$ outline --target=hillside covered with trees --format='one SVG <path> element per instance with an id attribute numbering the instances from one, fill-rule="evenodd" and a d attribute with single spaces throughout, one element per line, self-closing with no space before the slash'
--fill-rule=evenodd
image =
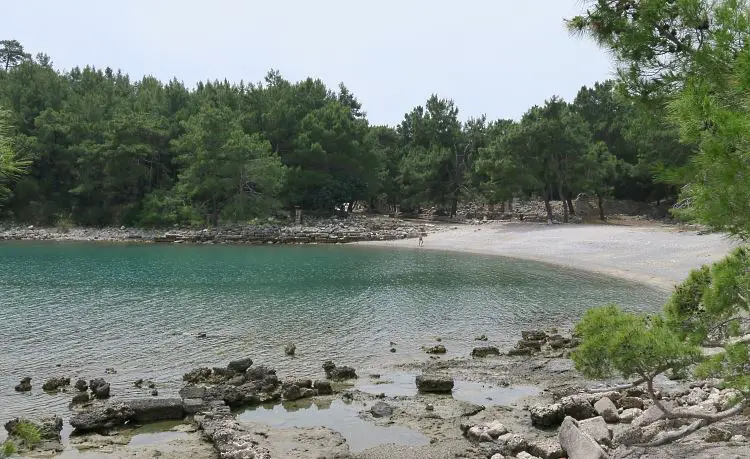
<path id="1" fill-rule="evenodd" d="M 208 81 L 189 89 L 177 79 L 163 82 L 149 76 L 135 82 L 122 71 L 84 67 L 62 72 L 55 69 L 49 56 L 40 53 L 33 59 L 16 40 L 0 41 L 0 106 L 6 111 L 3 120 L 4 169 L 14 173 L 3 177 L 2 218 L 51 226 L 61 221 L 88 226 L 118 225 L 157 226 L 225 223 L 272 215 L 296 207 L 323 214 L 347 211 L 357 201 L 384 212 L 396 205 L 407 212 L 433 206 L 446 215 L 454 215 L 460 202 L 475 201 L 499 205 L 515 197 L 569 201 L 580 193 L 643 201 L 673 199 L 682 184 L 680 172 L 694 148 L 678 141 L 678 130 L 665 121 L 664 108 L 628 95 L 612 80 L 581 89 L 573 102 L 552 95 L 516 120 L 488 120 L 483 115 L 463 121 L 453 100 L 433 95 L 423 105 L 409 109 L 397 126 L 371 126 L 362 105 L 344 84 L 332 89 L 314 78 L 292 83 L 273 70 L 259 83 Z"/>

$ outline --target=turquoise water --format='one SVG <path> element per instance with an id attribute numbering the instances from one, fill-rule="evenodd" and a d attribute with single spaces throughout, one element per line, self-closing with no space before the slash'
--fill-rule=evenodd
<path id="1" fill-rule="evenodd" d="M 328 359 L 357 368 L 362 372 L 386 370 L 393 362 L 426 357 L 420 348 L 441 337 L 451 356 L 468 356 L 477 335 L 486 334 L 493 345 L 510 346 L 525 327 L 567 326 L 588 308 L 615 300 L 630 308 L 654 310 L 664 300 L 664 294 L 636 284 L 535 263 L 501 258 L 415 250 L 391 250 L 348 245 L 271 247 L 40 243 L 0 243 L 0 424 L 17 415 L 34 417 L 54 413 L 66 415 L 71 394 L 46 395 L 40 388 L 46 377 L 103 377 L 112 383 L 112 396 L 149 396 L 150 390 L 134 388 L 132 382 L 139 378 L 155 380 L 161 396 L 176 395 L 184 372 L 197 366 L 224 366 L 230 359 L 248 356 L 276 368 L 281 376 L 323 377 L 321 363 Z M 12 388 L 26 375 L 34 377 L 32 394 L 17 394 Z M 297 357 L 284 356 L 283 345 L 291 341 L 297 344 Z M 396 353 L 390 353 L 390 341 L 395 342 Z M 117 374 L 104 374 L 111 366 Z"/>

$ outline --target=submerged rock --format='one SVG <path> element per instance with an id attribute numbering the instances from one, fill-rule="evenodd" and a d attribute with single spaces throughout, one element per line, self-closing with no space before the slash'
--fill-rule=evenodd
<path id="1" fill-rule="evenodd" d="M 228 363 L 227 369 L 237 373 L 245 373 L 247 369 L 251 367 L 254 361 L 250 358 L 245 358 L 243 359 L 235 360 Z"/>
<path id="2" fill-rule="evenodd" d="M 417 375 L 415 380 L 418 391 L 429 393 L 451 393 L 454 386 L 454 382 L 453 378 L 449 377 L 433 375 Z"/>
<path id="3" fill-rule="evenodd" d="M 96 398 L 101 399 L 105 399 L 110 397 L 110 384 L 101 378 L 97 378 L 89 381 L 89 387 Z"/>
<path id="4" fill-rule="evenodd" d="M 498 348 L 493 346 L 484 346 L 482 347 L 477 347 L 473 349 L 471 354 L 473 357 L 477 357 L 481 358 L 486 357 L 491 355 L 498 356 L 501 354 Z"/>
<path id="5" fill-rule="evenodd" d="M 32 378 L 30 377 L 24 377 L 20 382 L 19 384 L 15 386 L 15 391 L 20 392 L 27 392 L 32 390 L 32 387 L 31 382 Z"/>
<path id="6" fill-rule="evenodd" d="M 294 343 L 290 343 L 286 345 L 285 346 L 284 351 L 286 356 L 291 356 L 295 355 L 296 350 L 296 346 Z"/>
<path id="7" fill-rule="evenodd" d="M 75 384 L 75 389 L 79 391 L 84 392 L 88 390 L 88 386 L 87 382 L 83 379 L 78 379 Z"/>
<path id="8" fill-rule="evenodd" d="M 313 388 L 317 391 L 319 395 L 329 395 L 333 394 L 333 390 L 329 381 L 317 380 L 313 383 Z"/>
<path id="9" fill-rule="evenodd" d="M 393 413 L 393 408 L 385 402 L 381 401 L 377 401 L 369 410 L 372 415 L 377 418 L 386 417 L 390 417 Z"/>
<path id="10" fill-rule="evenodd" d="M 428 348 L 424 348 L 424 351 L 429 354 L 444 354 L 448 351 L 444 345 L 440 344 L 441 345 L 436 345 Z"/>
<path id="11" fill-rule="evenodd" d="M 93 407 L 86 411 L 74 414 L 70 419 L 70 423 L 78 432 L 105 432 L 110 429 L 131 422 L 136 422 L 140 423 L 182 419 L 185 414 L 182 399 L 138 399 L 119 402 L 111 402 L 101 406 Z"/>
<path id="12" fill-rule="evenodd" d="M 326 361 L 322 366 L 325 372 L 327 378 L 331 380 L 340 381 L 351 379 L 357 379 L 358 377 L 354 369 L 347 366 L 343 366 L 339 367 L 335 365 L 332 361 Z"/>
<path id="13" fill-rule="evenodd" d="M 77 404 L 84 404 L 89 402 L 90 398 L 88 392 L 83 391 L 73 396 L 71 403 L 72 404 L 76 405 Z"/>
<path id="14" fill-rule="evenodd" d="M 62 377 L 55 377 L 47 380 L 43 385 L 43 390 L 50 392 L 57 391 L 62 388 L 70 385 L 70 378 Z"/>
<path id="15" fill-rule="evenodd" d="M 521 332 L 522 340 L 527 341 L 537 341 L 541 340 L 542 341 L 547 339 L 547 333 L 541 330 L 528 330 Z"/>

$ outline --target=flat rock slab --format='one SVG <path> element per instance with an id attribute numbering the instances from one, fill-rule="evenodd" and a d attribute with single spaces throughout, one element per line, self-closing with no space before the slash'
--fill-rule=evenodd
<path id="1" fill-rule="evenodd" d="M 561 446 L 567 454 L 570 459 L 607 459 L 609 457 L 599 444 L 579 427 L 579 424 L 573 417 L 565 417 L 558 433 L 558 439 Z"/>
<path id="2" fill-rule="evenodd" d="M 454 386 L 454 382 L 453 378 L 441 376 L 429 375 L 418 375 L 415 380 L 417 388 L 420 392 L 431 393 L 451 393 Z"/>

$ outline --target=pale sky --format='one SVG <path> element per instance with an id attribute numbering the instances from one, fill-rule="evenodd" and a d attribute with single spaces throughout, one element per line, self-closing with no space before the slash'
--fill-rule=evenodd
<path id="1" fill-rule="evenodd" d="M 48 53 L 59 70 L 88 65 L 120 69 L 136 80 L 148 73 L 164 81 L 175 77 L 192 87 L 198 80 L 260 81 L 271 68 L 279 70 L 285 78 L 295 81 L 312 75 L 333 88 L 343 81 L 363 105 L 373 124 L 397 124 L 410 109 L 423 103 L 432 93 L 455 100 L 462 119 L 485 114 L 490 118 L 518 118 L 531 106 L 557 94 L 570 101 L 581 86 L 613 77 L 613 65 L 608 55 L 587 39 L 569 36 L 562 19 L 582 11 L 581 0 L 278 0 L 270 1 L 238 0 L 28 0 L 3 3 L 2 39 L 18 39 L 31 54 Z"/>

